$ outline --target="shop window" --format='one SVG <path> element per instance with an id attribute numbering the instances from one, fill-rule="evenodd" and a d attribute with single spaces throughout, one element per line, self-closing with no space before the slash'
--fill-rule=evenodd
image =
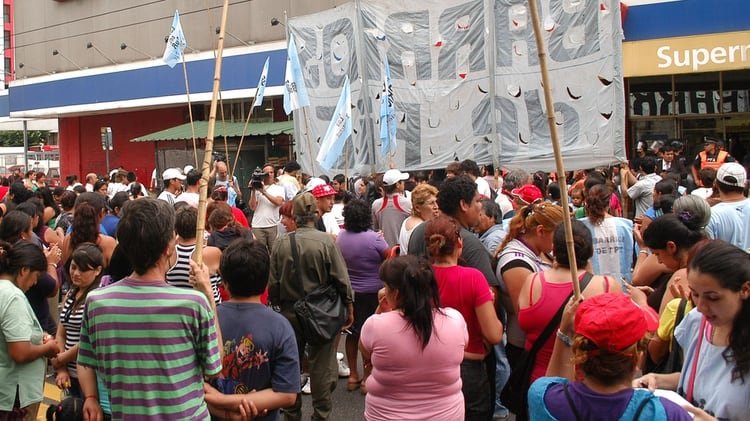
<path id="1" fill-rule="evenodd" d="M 673 114 L 672 109 L 672 81 L 671 76 L 657 76 L 653 77 L 629 78 L 629 100 L 630 116 L 664 116 Z"/>
<path id="2" fill-rule="evenodd" d="M 750 70 L 739 70 L 739 71 L 722 72 L 722 112 L 727 113 L 750 112 Z"/>
<path id="3" fill-rule="evenodd" d="M 716 114 L 720 113 L 721 104 L 719 74 L 717 71 L 712 73 L 699 73 L 675 75 L 675 104 L 676 114 Z"/>

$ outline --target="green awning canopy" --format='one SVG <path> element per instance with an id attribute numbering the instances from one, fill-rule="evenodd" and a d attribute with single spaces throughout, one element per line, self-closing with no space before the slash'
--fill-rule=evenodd
<path id="1" fill-rule="evenodd" d="M 190 122 L 177 126 L 135 138 L 130 140 L 130 142 L 137 142 L 191 140 L 193 135 Z M 294 130 L 294 121 L 284 121 L 282 122 L 252 123 L 248 124 L 244 132 L 244 136 L 274 135 L 278 135 L 284 133 L 292 133 Z M 227 137 L 241 137 L 243 134 L 244 122 L 222 122 L 216 121 L 214 131 L 214 138 L 221 138 L 226 134 Z M 196 121 L 193 123 L 196 139 L 203 139 L 207 138 L 208 128 L 208 121 Z"/>

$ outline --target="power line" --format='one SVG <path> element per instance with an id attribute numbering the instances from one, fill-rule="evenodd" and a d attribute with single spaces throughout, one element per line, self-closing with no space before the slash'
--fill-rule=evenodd
<path id="1" fill-rule="evenodd" d="M 116 26 L 112 26 L 105 29 L 79 33 L 74 35 L 46 39 L 42 41 L 34 42 L 26 44 L 15 44 L 15 49 L 48 43 L 48 42 L 64 40 L 79 37 L 89 36 L 94 34 L 136 26 L 172 18 L 172 14 L 138 22 Z M 43 27 L 21 32 L 15 32 L 13 36 L 24 35 L 28 35 L 34 32 L 41 31 L 78 22 L 84 20 L 88 20 L 93 18 L 100 17 L 133 9 L 136 7 L 117 10 L 80 18 Z M 180 14 L 184 16 L 199 13 L 203 13 L 206 11 L 204 9 L 187 12 Z M 229 5 L 236 5 L 253 1 L 251 0 L 237 0 L 234 2 Z M 135 7 L 147 6 L 156 3 L 160 3 L 164 0 L 157 0 L 150 3 Z M 168 28 L 166 28 L 164 33 L 168 33 Z"/>

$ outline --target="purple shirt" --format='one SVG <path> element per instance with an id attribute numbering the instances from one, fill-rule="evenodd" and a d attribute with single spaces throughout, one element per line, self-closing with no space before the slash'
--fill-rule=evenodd
<path id="1" fill-rule="evenodd" d="M 571 398 L 582 418 L 591 421 L 619 419 L 625 411 L 635 391 L 629 388 L 612 394 L 601 394 L 593 391 L 581 382 L 569 382 L 568 388 Z M 544 396 L 544 403 L 548 411 L 559 421 L 577 421 L 565 396 L 562 383 L 550 385 Z M 687 412 L 676 404 L 664 398 L 659 398 L 664 408 L 668 420 L 691 420 Z"/>
<path id="2" fill-rule="evenodd" d="M 378 275 L 379 268 L 383 260 L 383 253 L 389 248 L 382 235 L 371 230 L 355 233 L 342 230 L 337 237 L 337 243 L 346 263 L 352 288 L 357 293 L 376 293 L 383 285 Z"/>

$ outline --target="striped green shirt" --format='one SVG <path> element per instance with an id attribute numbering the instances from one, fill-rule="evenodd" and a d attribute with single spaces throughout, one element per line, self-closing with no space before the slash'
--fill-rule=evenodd
<path id="1" fill-rule="evenodd" d="M 221 363 L 213 314 L 205 297 L 200 292 L 171 286 L 161 281 L 140 281 L 125 279 L 110 286 L 91 292 L 87 297 L 81 329 L 78 364 L 94 368 L 109 391 L 113 419 L 173 419 L 208 420 L 209 416 L 203 393 L 203 377 L 219 374 Z"/>

